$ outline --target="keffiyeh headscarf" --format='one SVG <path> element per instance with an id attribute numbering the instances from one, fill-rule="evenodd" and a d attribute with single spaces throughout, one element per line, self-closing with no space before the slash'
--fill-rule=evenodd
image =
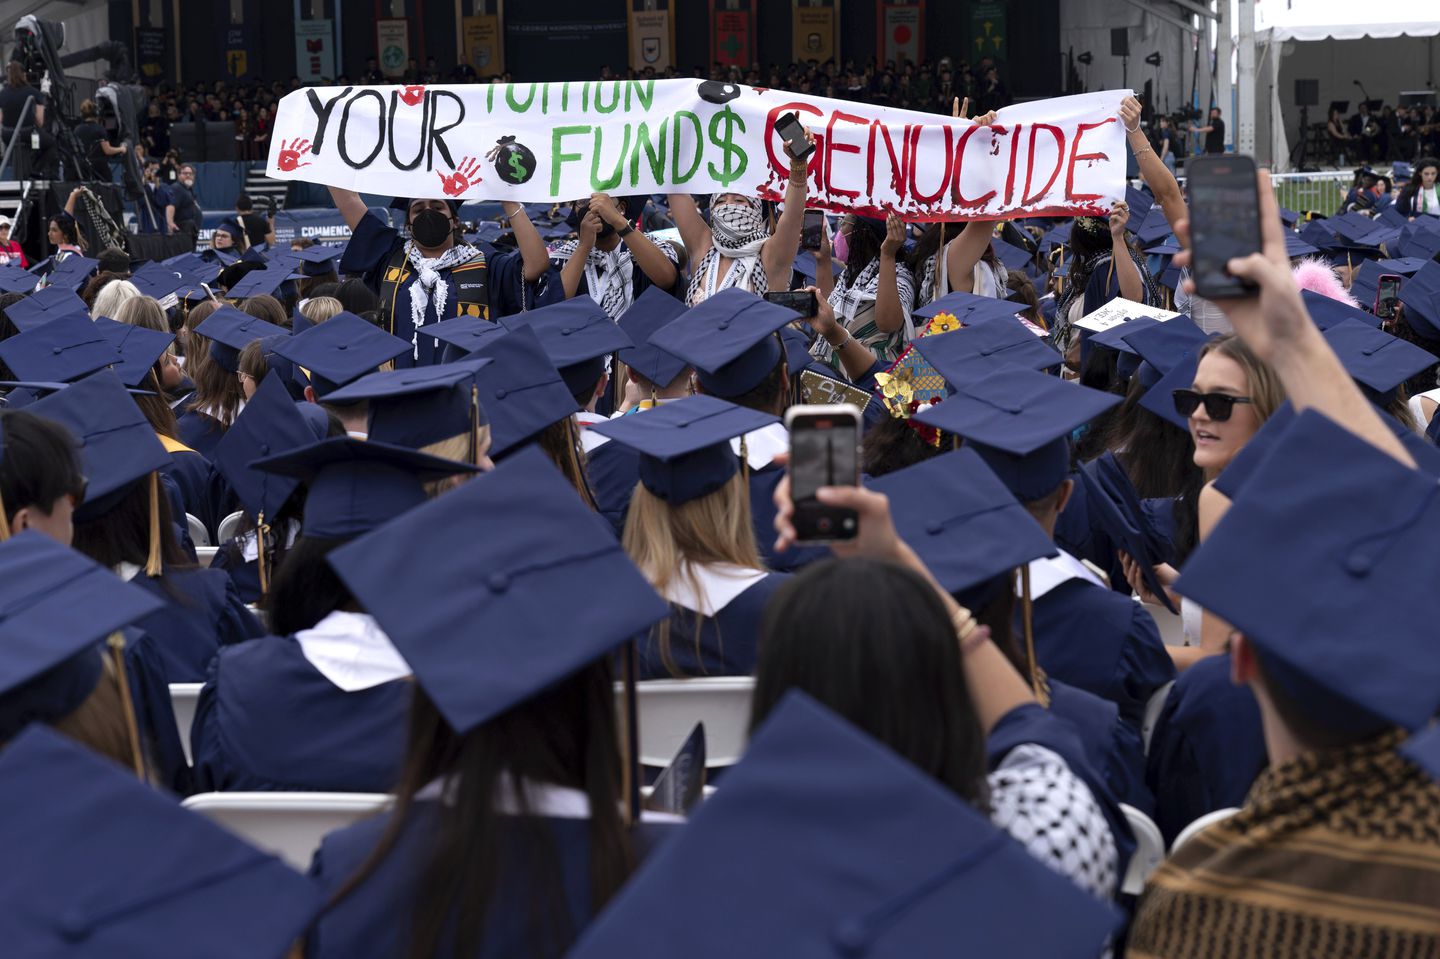
<path id="1" fill-rule="evenodd" d="M 685 300 L 692 305 L 726 288 L 741 287 L 762 296 L 768 289 L 767 279 L 760 263 L 760 251 L 770 236 L 759 199 L 746 197 L 742 202 L 729 201 L 711 206 L 712 246 L 695 266 Z M 719 260 L 722 255 L 734 261 L 723 278 L 719 278 Z"/>
<path id="2" fill-rule="evenodd" d="M 443 282 L 442 271 L 461 265 L 479 254 L 479 250 L 468 244 L 457 244 L 438 257 L 428 258 L 421 255 L 415 243 L 411 242 L 406 245 L 407 259 L 416 272 L 416 279 L 410 288 L 410 299 L 412 326 L 412 354 L 418 360 L 418 329 L 425 324 L 426 311 L 433 299 L 437 320 L 446 319 L 445 310 L 449 287 L 447 282 Z"/>

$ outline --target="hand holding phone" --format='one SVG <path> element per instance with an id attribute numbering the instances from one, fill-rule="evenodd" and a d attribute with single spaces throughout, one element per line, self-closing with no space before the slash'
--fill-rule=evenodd
<path id="1" fill-rule="evenodd" d="M 1395 274 L 1387 274 L 1379 277 L 1377 283 L 1377 294 L 1373 311 L 1375 316 L 1385 320 L 1389 320 L 1395 317 L 1398 298 L 1403 277 Z"/>
<path id="2" fill-rule="evenodd" d="M 1251 157 L 1237 155 L 1215 155 L 1194 158 L 1186 163 L 1191 253 L 1190 268 L 1197 294 L 1209 300 L 1250 296 L 1257 287 L 1230 274 L 1226 266 L 1230 260 L 1248 256 L 1262 250 L 1256 165 Z"/>
<path id="3" fill-rule="evenodd" d="M 807 290 L 768 292 L 763 296 L 766 300 L 794 311 L 802 317 L 807 318 L 816 316 L 818 311 L 818 302 L 814 292 Z"/>
<path id="4" fill-rule="evenodd" d="M 821 487 L 859 486 L 861 412 L 857 407 L 846 405 L 803 405 L 791 407 L 786 416 L 786 425 L 790 432 L 789 491 L 793 506 L 792 521 L 797 542 L 827 542 L 853 539 L 860 532 L 856 510 L 822 503 L 816 496 Z"/>
<path id="5" fill-rule="evenodd" d="M 805 129 L 796 112 L 792 111 L 783 115 L 777 120 L 775 129 L 785 142 L 792 157 L 797 161 L 807 161 L 815 149 L 815 145 L 807 139 Z"/>
<path id="6" fill-rule="evenodd" d="M 803 216 L 800 247 L 806 250 L 817 251 L 821 249 L 825 224 L 825 216 L 823 212 L 818 210 L 807 210 Z"/>

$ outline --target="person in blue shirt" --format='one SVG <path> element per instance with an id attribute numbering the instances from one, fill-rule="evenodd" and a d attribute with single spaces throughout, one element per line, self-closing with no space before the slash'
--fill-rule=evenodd
<path id="1" fill-rule="evenodd" d="M 403 233 L 369 212 L 359 193 L 331 186 L 329 193 L 353 234 L 340 263 L 341 272 L 360 275 L 379 298 L 383 328 L 412 344 L 411 356 L 398 358 L 397 366 L 430 365 L 440 359 L 432 339 L 417 334 L 417 328 L 465 314 L 493 319 L 565 298 L 558 271 L 551 266 L 547 249 L 521 203 L 504 204 L 520 249 L 502 253 L 485 243 L 468 244 L 461 241 L 458 200 L 426 198 L 398 199 L 391 206 L 404 214 Z"/>
<path id="2" fill-rule="evenodd" d="M 179 231 L 175 221 L 175 201 L 169 187 L 160 181 L 159 174 L 159 162 L 152 157 L 144 160 L 144 172 L 143 195 L 137 200 L 137 232 L 144 234 L 169 234 Z"/>

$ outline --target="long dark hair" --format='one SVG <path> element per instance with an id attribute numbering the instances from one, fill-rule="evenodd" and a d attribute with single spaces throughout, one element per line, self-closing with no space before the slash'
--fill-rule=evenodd
<path id="1" fill-rule="evenodd" d="M 1437 173 L 1440 173 L 1440 159 L 1430 156 L 1419 158 L 1414 164 L 1412 177 L 1401 190 L 1397 198 L 1397 203 L 1401 200 L 1407 199 L 1412 200 L 1417 196 L 1422 185 L 1421 174 L 1426 167 L 1437 167 Z M 1419 212 L 1412 209 L 1412 214 Z M 1437 183 L 1440 183 L 1440 178 L 1437 178 Z"/>
<path id="2" fill-rule="evenodd" d="M 861 272 L 879 256 L 884 236 L 883 227 L 878 237 L 872 226 L 862 217 L 854 216 L 848 236 L 848 252 L 846 262 L 845 281 L 847 286 L 853 285 Z"/>
<path id="3" fill-rule="evenodd" d="M 145 567 L 149 559 L 152 485 L 158 514 L 160 557 L 165 569 L 191 565 L 175 535 L 169 499 L 163 485 L 147 476 L 135 482 L 116 504 L 102 515 L 89 521 L 75 523 L 73 547 L 102 565 L 114 568 L 123 562 Z M 163 582 L 165 577 L 163 572 L 158 578 Z"/>
<path id="4" fill-rule="evenodd" d="M 324 538 L 301 535 L 289 549 L 283 551 L 283 559 L 277 552 L 277 563 L 266 599 L 266 621 L 274 635 L 287 636 L 313 627 L 329 614 L 341 609 L 359 609 L 353 596 L 331 567 L 326 558 L 329 552 L 348 542 L 349 538 Z M 283 541 L 285 524 L 281 522 L 276 527 L 277 540 Z M 293 497 L 281 511 L 281 518 L 297 497 Z"/>
<path id="5" fill-rule="evenodd" d="M 453 935 L 454 957 L 478 955 L 498 889 L 508 877 L 525 876 L 531 885 L 523 899 L 531 905 L 526 923 L 532 956 L 560 957 L 580 932 L 568 923 L 559 854 L 546 821 L 530 812 L 526 784 L 558 785 L 583 791 L 589 800 L 590 908 L 597 913 L 619 889 L 633 868 L 633 857 L 619 808 L 621 767 L 616 728 L 612 668 L 604 657 L 543 692 L 462 735 L 455 732 L 423 689 L 417 687 L 412 700 L 407 756 L 389 825 L 370 857 L 331 899 L 337 904 L 367 880 L 393 850 L 410 817 L 418 791 L 438 780 L 445 784 L 446 802 L 437 803 L 438 823 L 413 890 L 408 959 L 432 959 Z M 506 815 L 495 807 L 501 799 L 511 799 L 521 815 Z"/>
<path id="6" fill-rule="evenodd" d="M 965 671 L 953 625 L 931 586 L 915 573 L 889 563 L 859 558 L 815 562 L 777 590 L 763 616 L 750 726 L 756 729 L 789 689 L 800 689 L 882 742 L 980 810 L 988 810 L 985 737 L 965 682 Z"/>
<path id="7" fill-rule="evenodd" d="M 71 495 L 79 496 L 85 485 L 76 442 L 64 426 L 22 410 L 0 411 L 0 431 L 3 435 L 3 445 L 0 449 L 0 496 L 3 500 L 5 519 L 8 528 L 17 510 L 32 506 L 49 515 L 60 497 Z"/>
<path id="8" fill-rule="evenodd" d="M 862 441 L 862 471 L 873 477 L 883 476 L 937 456 L 949 448 L 944 438 L 940 447 L 933 446 L 904 420 L 889 416 L 885 416 L 864 434 Z"/>
<path id="9" fill-rule="evenodd" d="M 925 268 L 933 259 L 942 246 L 960 235 L 966 224 L 962 222 L 935 222 L 927 226 L 922 232 L 906 258 L 906 264 L 918 281 L 923 274 Z M 993 257 L 993 253 L 988 246 L 985 255 Z"/>

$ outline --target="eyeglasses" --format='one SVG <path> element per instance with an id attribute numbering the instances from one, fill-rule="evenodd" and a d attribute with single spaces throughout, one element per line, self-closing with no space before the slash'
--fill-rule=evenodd
<path id="1" fill-rule="evenodd" d="M 1235 404 L 1239 403 L 1250 404 L 1254 401 L 1249 397 L 1232 395 L 1215 392 L 1203 394 L 1187 389 L 1176 389 L 1172 393 L 1175 408 L 1179 415 L 1189 418 L 1203 402 L 1207 416 L 1213 421 L 1224 422 L 1230 418 Z"/>

